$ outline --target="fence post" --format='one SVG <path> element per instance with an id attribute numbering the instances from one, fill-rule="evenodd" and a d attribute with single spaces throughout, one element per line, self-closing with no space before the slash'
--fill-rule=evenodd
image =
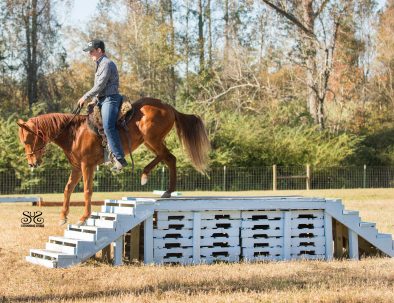
<path id="1" fill-rule="evenodd" d="M 223 169 L 223 191 L 226 191 L 226 166 L 224 166 Z"/>
<path id="2" fill-rule="evenodd" d="M 275 163 L 273 166 L 273 191 L 276 191 L 277 189 L 277 169 Z"/>
<path id="3" fill-rule="evenodd" d="M 310 166 L 308 163 L 306 166 L 306 190 L 310 190 Z"/>
<path id="4" fill-rule="evenodd" d="M 363 171 L 363 188 L 366 188 L 366 164 L 364 164 Z"/>
<path id="5" fill-rule="evenodd" d="M 164 187 L 164 177 L 165 169 L 163 165 L 162 167 L 161 182 L 161 190 L 165 190 Z"/>

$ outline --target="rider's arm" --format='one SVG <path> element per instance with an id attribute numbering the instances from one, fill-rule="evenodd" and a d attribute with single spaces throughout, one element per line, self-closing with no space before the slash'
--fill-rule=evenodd
<path id="1" fill-rule="evenodd" d="M 103 90 L 104 90 L 107 83 L 110 77 L 111 71 L 110 66 L 110 62 L 102 62 L 99 66 L 97 71 L 96 74 L 96 79 L 94 87 L 86 93 L 83 97 L 84 100 L 91 98 L 97 95 Z"/>

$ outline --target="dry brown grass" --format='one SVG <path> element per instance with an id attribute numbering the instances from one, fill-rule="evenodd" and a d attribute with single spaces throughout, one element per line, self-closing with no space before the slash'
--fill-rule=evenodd
<path id="1" fill-rule="evenodd" d="M 24 302 L 28 301 L 37 302 L 394 302 L 394 259 L 365 259 L 361 261 L 334 261 L 330 262 L 312 261 L 242 264 L 223 264 L 192 266 L 148 266 L 132 265 L 115 268 L 104 264 L 92 261 L 69 269 L 48 269 L 33 265 L 24 261 L 24 257 L 28 254 L 29 248 L 42 248 L 50 235 L 61 235 L 64 228 L 57 227 L 59 208 L 55 207 L 41 208 L 45 222 L 45 228 L 20 228 L 22 212 L 28 210 L 33 211 L 39 209 L 28 205 L 5 204 L 0 206 L 0 301 Z M 394 233 L 394 190 L 337 190 L 335 191 L 287 192 L 275 192 L 283 195 L 300 194 L 312 196 L 327 196 L 343 198 L 347 209 L 359 209 L 363 219 L 376 222 L 381 232 Z M 82 211 L 80 207 L 73 207 L 69 218 L 75 222 Z M 273 192 L 249 192 L 241 194 L 254 195 L 258 194 L 271 195 Z M 240 192 L 227 194 L 241 195 Z M 216 193 L 202 193 L 206 195 Z"/>

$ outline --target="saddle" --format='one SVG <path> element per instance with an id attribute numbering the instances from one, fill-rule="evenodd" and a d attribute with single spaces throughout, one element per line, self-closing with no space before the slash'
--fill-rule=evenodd
<path id="1" fill-rule="evenodd" d="M 88 125 L 91 130 L 96 133 L 97 136 L 101 137 L 102 141 L 102 145 L 104 149 L 104 162 L 108 163 L 113 160 L 113 155 L 109 148 L 107 138 L 104 131 L 101 114 L 101 110 L 97 103 L 98 102 L 93 102 L 88 105 L 87 109 L 88 115 Z M 118 130 L 123 129 L 127 132 L 128 131 L 127 124 L 131 119 L 134 113 L 134 109 L 131 103 L 127 98 L 123 96 L 121 107 L 119 111 L 116 127 Z"/>

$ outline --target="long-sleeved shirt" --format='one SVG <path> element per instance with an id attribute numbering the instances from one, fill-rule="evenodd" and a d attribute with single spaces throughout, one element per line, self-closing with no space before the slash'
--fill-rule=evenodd
<path id="1" fill-rule="evenodd" d="M 119 80 L 118 71 L 116 66 L 114 62 L 109 59 L 104 55 L 96 62 L 97 66 L 95 76 L 94 84 L 93 88 L 86 93 L 83 97 L 85 100 L 96 96 L 101 97 L 119 93 Z"/>

